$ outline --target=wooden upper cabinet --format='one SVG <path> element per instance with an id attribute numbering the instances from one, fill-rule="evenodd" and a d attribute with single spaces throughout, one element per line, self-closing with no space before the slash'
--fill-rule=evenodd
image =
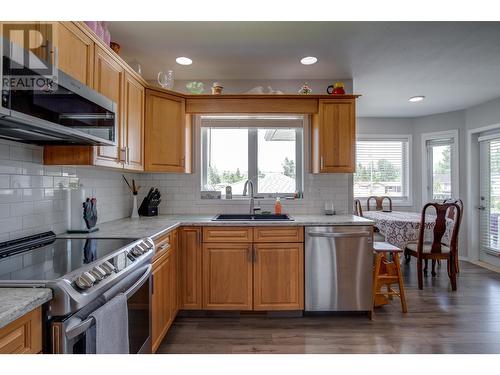
<path id="1" fill-rule="evenodd" d="M 312 153 L 311 158 L 312 173 L 355 173 L 355 99 L 321 99 L 319 102 L 319 109 L 318 114 L 313 115 L 312 120 L 311 149 Z"/>
<path id="2" fill-rule="evenodd" d="M 59 69 L 88 86 L 93 87 L 94 83 L 93 79 L 94 65 L 94 41 L 88 36 L 72 22 L 58 22 L 54 24 L 55 30 L 54 34 L 55 42 L 55 47 L 57 48 L 58 64 Z"/>
<path id="3" fill-rule="evenodd" d="M 304 256 L 303 243 L 259 243 L 254 245 L 254 266 L 253 270 L 254 280 L 254 310 L 302 310 L 304 307 Z"/>
<path id="4" fill-rule="evenodd" d="M 183 227 L 178 232 L 179 240 L 180 272 L 181 309 L 190 310 L 198 310 L 202 308 L 202 256 L 201 227 Z"/>
<path id="5" fill-rule="evenodd" d="M 124 130 L 122 133 L 121 145 L 125 148 L 125 168 L 132 170 L 144 170 L 144 94 L 145 90 L 142 84 L 130 74 L 126 72 L 124 85 L 125 89 L 124 100 L 125 100 L 124 111 Z"/>
<path id="6" fill-rule="evenodd" d="M 124 102 L 124 69 L 114 58 L 109 52 L 96 45 L 95 48 L 94 89 L 102 94 L 117 104 L 117 139 L 119 144 L 122 138 L 123 130 L 122 113 Z M 125 147 L 113 146 L 99 146 L 95 148 L 95 158 L 94 165 L 113 167 L 122 167 L 126 151 Z"/>
<path id="7" fill-rule="evenodd" d="M 153 172 L 180 172 L 191 173 L 191 153 L 192 131 L 190 118 L 185 115 L 185 99 L 154 90 L 146 89 L 146 110 L 145 143 L 147 146 L 145 152 L 145 170 Z"/>
<path id="8" fill-rule="evenodd" d="M 252 310 L 252 245 L 243 243 L 203 243 L 203 308 L 210 310 Z"/>

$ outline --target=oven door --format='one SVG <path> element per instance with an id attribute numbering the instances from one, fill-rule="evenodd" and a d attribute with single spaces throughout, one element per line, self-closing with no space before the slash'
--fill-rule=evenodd
<path id="1" fill-rule="evenodd" d="M 50 322 L 51 346 L 47 351 L 56 354 L 86 354 L 86 332 L 94 325 L 94 319 L 87 317 L 94 311 L 119 293 L 123 293 L 127 296 L 129 340 L 129 354 L 143 353 L 151 353 L 151 272 L 152 265 L 149 264 L 132 273 L 128 278 L 110 289 L 95 301 L 76 313 L 63 319 L 55 319 Z"/>

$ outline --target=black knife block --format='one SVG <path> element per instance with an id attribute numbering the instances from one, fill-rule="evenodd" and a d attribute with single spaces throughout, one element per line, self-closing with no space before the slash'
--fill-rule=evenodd
<path id="1" fill-rule="evenodd" d="M 139 215 L 142 216 L 157 216 L 158 214 L 158 206 L 150 205 L 146 198 L 144 198 L 144 199 L 140 206 L 138 210 Z"/>

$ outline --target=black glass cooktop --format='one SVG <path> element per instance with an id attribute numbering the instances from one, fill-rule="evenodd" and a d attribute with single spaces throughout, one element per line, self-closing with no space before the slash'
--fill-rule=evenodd
<path id="1" fill-rule="evenodd" d="M 7 256 L 3 254 L 4 258 L 0 258 L 0 280 L 54 280 L 85 265 L 103 257 L 115 251 L 136 240 L 132 238 L 128 239 L 90 239 L 68 238 L 51 238 L 49 243 L 45 243 L 40 247 L 36 247 L 25 251 L 18 249 Z"/>

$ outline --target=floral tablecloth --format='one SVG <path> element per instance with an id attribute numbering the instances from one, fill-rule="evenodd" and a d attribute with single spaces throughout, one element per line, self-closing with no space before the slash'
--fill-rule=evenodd
<path id="1" fill-rule="evenodd" d="M 394 211 L 390 212 L 376 211 L 364 211 L 363 216 L 374 221 L 381 234 L 384 236 L 386 241 L 402 249 L 406 247 L 407 243 L 411 241 L 417 242 L 420 226 L 421 213 L 415 212 L 406 212 Z M 434 215 L 426 215 L 424 241 L 432 241 L 433 237 L 433 230 L 436 218 Z M 448 243 L 449 233 L 449 229 L 442 238 L 444 243 Z M 448 230 L 451 226 L 447 225 Z"/>

